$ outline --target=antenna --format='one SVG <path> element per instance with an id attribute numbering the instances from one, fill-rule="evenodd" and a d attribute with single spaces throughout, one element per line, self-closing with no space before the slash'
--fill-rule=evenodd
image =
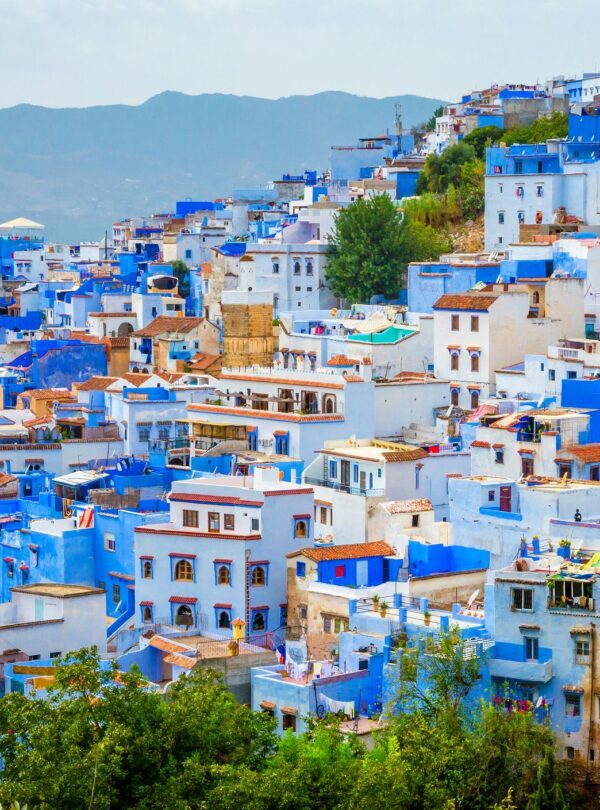
<path id="1" fill-rule="evenodd" d="M 402 134 L 402 106 L 400 102 L 396 102 L 394 106 L 395 106 L 395 121 L 396 135 L 400 138 Z"/>

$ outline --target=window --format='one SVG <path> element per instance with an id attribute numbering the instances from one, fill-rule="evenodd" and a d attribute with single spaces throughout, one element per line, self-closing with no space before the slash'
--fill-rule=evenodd
<path id="1" fill-rule="evenodd" d="M 488 493 L 488 502 L 495 502 L 495 498 L 496 494 L 494 490 L 489 490 Z"/>
<path id="2" fill-rule="evenodd" d="M 539 640 L 536 638 L 525 638 L 525 655 L 526 661 L 532 662 L 533 661 L 538 661 L 539 655 Z"/>
<path id="3" fill-rule="evenodd" d="M 327 524 L 327 509 L 324 507 L 320 507 L 320 523 L 323 524 Z"/>
<path id="4" fill-rule="evenodd" d="M 235 518 L 234 514 L 224 514 L 223 519 L 224 517 L 224 529 L 232 531 L 235 529 Z"/>
<path id="5" fill-rule="evenodd" d="M 323 632 L 327 634 L 331 634 L 332 630 L 332 618 L 329 616 L 323 616 Z"/>
<path id="6" fill-rule="evenodd" d="M 548 372 L 548 377 L 549 381 L 555 381 L 556 377 L 556 373 L 554 369 L 549 369 Z"/>
<path id="7" fill-rule="evenodd" d="M 591 466 L 590 467 L 589 476 L 591 481 L 600 481 L 600 466 L 598 465 L 593 465 Z"/>
<path id="8" fill-rule="evenodd" d="M 158 433 L 158 438 L 161 440 L 165 441 L 169 439 L 169 432 L 170 434 L 169 428 L 164 427 L 160 427 Z"/>
<path id="9" fill-rule="evenodd" d="M 459 369 L 459 357 L 458 353 L 454 352 L 451 355 L 451 370 L 455 371 Z"/>
<path id="10" fill-rule="evenodd" d="M 498 244 L 502 244 L 503 242 L 503 238 L 502 236 L 498 236 Z"/>
<path id="11" fill-rule="evenodd" d="M 218 624 L 219 628 L 224 629 L 229 629 L 231 626 L 231 620 L 230 615 L 228 611 L 223 610 L 219 614 Z"/>
<path id="12" fill-rule="evenodd" d="M 293 732 L 296 732 L 296 715 L 292 713 L 284 712 L 282 714 L 282 727 L 283 731 L 290 730 Z"/>
<path id="13" fill-rule="evenodd" d="M 294 275 L 300 275 L 301 273 L 301 266 L 299 261 L 295 261 L 293 267 L 293 271 Z"/>
<path id="14" fill-rule="evenodd" d="M 114 534 L 110 532 L 104 532 L 104 550 L 112 552 L 116 552 L 116 539 Z"/>
<path id="15" fill-rule="evenodd" d="M 591 653 L 590 641 L 586 639 L 577 639 L 575 642 L 575 663 L 580 664 L 590 664 L 590 651 Z"/>
<path id="16" fill-rule="evenodd" d="M 153 579 L 153 566 L 151 560 L 144 560 L 142 566 L 142 575 L 143 579 Z"/>
<path id="17" fill-rule="evenodd" d="M 152 607 L 148 606 L 144 606 L 143 611 L 143 622 L 146 623 L 151 623 L 152 621 Z"/>
<path id="18" fill-rule="evenodd" d="M 565 750 L 566 752 L 566 757 L 569 761 L 574 759 L 574 747 L 570 746 L 566 746 Z"/>
<path id="19" fill-rule="evenodd" d="M 454 314 L 452 315 L 451 316 L 451 330 L 454 331 L 458 331 L 459 329 L 460 320 L 459 319 L 459 315 Z"/>
<path id="20" fill-rule="evenodd" d="M 526 477 L 534 475 L 534 462 L 532 457 L 528 457 L 524 456 L 521 460 L 521 472 L 522 476 Z"/>
<path id="21" fill-rule="evenodd" d="M 295 526 L 295 532 L 294 534 L 295 538 L 306 538 L 308 533 L 307 528 L 307 522 L 304 520 L 297 520 Z"/>
<path id="22" fill-rule="evenodd" d="M 220 532 L 220 514 L 217 512 L 208 512 L 208 532 Z"/>
<path id="23" fill-rule="evenodd" d="M 458 407 L 459 401 L 459 390 L 455 388 L 451 390 L 451 405 L 457 407 Z"/>
<path id="24" fill-rule="evenodd" d="M 279 274 L 279 262 L 274 260 L 273 259 L 272 266 L 272 270 L 273 274 Z"/>
<path id="25" fill-rule="evenodd" d="M 149 440 L 150 436 L 150 429 L 147 427 L 141 427 L 143 428 L 139 428 L 139 441 L 141 442 L 145 442 Z"/>
<path id="26" fill-rule="evenodd" d="M 38 654 L 34 654 L 36 655 L 30 655 L 29 658 L 30 661 L 39 660 L 40 660 L 40 655 Z"/>
<path id="27" fill-rule="evenodd" d="M 256 586 L 258 587 L 266 585 L 266 576 L 265 569 L 261 566 L 252 566 L 251 582 L 252 586 Z"/>
<path id="28" fill-rule="evenodd" d="M 229 567 L 225 565 L 219 567 L 217 575 L 217 581 L 218 585 L 229 585 L 231 580 Z"/>
<path id="29" fill-rule="evenodd" d="M 257 518 L 252 518 L 251 521 L 251 531 L 258 532 L 260 527 L 259 526 L 259 519 Z"/>
<path id="30" fill-rule="evenodd" d="M 498 184 L 498 191 L 499 193 L 503 193 L 503 186 L 502 184 Z"/>
<path id="31" fill-rule="evenodd" d="M 113 602 L 116 606 L 120 603 L 121 599 L 120 586 L 117 584 L 113 584 L 112 589 Z"/>
<path id="32" fill-rule="evenodd" d="M 542 185 L 538 185 L 536 188 L 536 196 L 539 197 L 543 197 L 544 193 L 544 189 Z"/>
<path id="33" fill-rule="evenodd" d="M 502 449 L 497 449 L 495 452 L 495 463 L 499 464 L 503 464 L 504 462 L 504 450 Z"/>
<path id="34" fill-rule="evenodd" d="M 518 223 L 521 224 L 525 224 L 525 215 L 524 211 L 518 211 L 517 214 Z"/>
<path id="35" fill-rule="evenodd" d="M 504 212 L 498 212 L 498 224 L 504 224 L 505 219 L 505 215 Z"/>
<path id="36" fill-rule="evenodd" d="M 198 511 L 183 509 L 183 527 L 198 528 L 199 524 L 199 515 Z"/>
<path id="37" fill-rule="evenodd" d="M 300 620 L 306 620 L 307 618 L 307 605 L 303 604 L 299 604 L 298 609 L 298 615 Z"/>
<path id="38" fill-rule="evenodd" d="M 308 276 L 312 276 L 313 274 L 313 264 L 310 260 L 306 262 L 306 275 Z"/>
<path id="39" fill-rule="evenodd" d="M 180 560 L 175 564 L 174 573 L 174 581 L 181 581 L 194 582 L 194 571 L 192 563 L 188 560 Z"/>
<path id="40" fill-rule="evenodd" d="M 346 566 L 342 564 L 343 565 L 336 565 L 334 569 L 334 576 L 337 578 L 341 578 L 345 576 L 346 568 Z"/>
<path id="41" fill-rule="evenodd" d="M 570 479 L 572 476 L 572 467 L 571 463 L 557 463 L 557 473 L 558 477 L 562 478 L 565 476 Z"/>
<path id="42" fill-rule="evenodd" d="M 580 694 L 572 693 L 567 693 L 565 696 L 565 715 L 571 717 L 579 717 L 581 713 L 581 698 Z"/>
<path id="43" fill-rule="evenodd" d="M 329 477 L 333 479 L 338 477 L 337 476 L 337 462 L 335 461 L 330 461 L 329 464 Z"/>
<path id="44" fill-rule="evenodd" d="M 567 379 L 576 379 L 577 377 L 577 372 L 573 370 L 568 370 L 566 374 Z"/>
<path id="45" fill-rule="evenodd" d="M 419 526 L 420 519 L 420 515 L 418 514 L 413 514 L 411 520 L 411 524 L 413 528 L 415 528 Z"/>
<path id="46" fill-rule="evenodd" d="M 515 173 L 518 174 L 522 173 L 523 169 L 523 165 L 522 160 L 515 160 Z"/>
<path id="47" fill-rule="evenodd" d="M 471 355 L 471 372 L 479 372 L 479 355 L 475 353 Z"/>
<path id="48" fill-rule="evenodd" d="M 524 588 L 512 588 L 512 607 L 516 610 L 533 610 L 533 590 Z"/>
<path id="49" fill-rule="evenodd" d="M 61 654 L 60 650 L 55 652 L 50 652 L 50 656 L 49 654 L 50 659 L 53 659 L 60 658 Z"/>
<path id="50" fill-rule="evenodd" d="M 296 576 L 300 578 L 304 578 L 306 575 L 306 563 L 304 562 L 297 562 L 296 565 Z"/>
<path id="51" fill-rule="evenodd" d="M 252 631 L 258 632 L 266 630 L 265 614 L 259 611 L 255 611 L 252 620 Z"/>
<path id="52" fill-rule="evenodd" d="M 479 316 L 471 316 L 471 331 L 474 332 L 478 332 L 479 330 Z"/>
<path id="53" fill-rule="evenodd" d="M 475 410 L 479 405 L 479 398 L 480 394 L 478 390 L 475 390 L 471 391 L 471 409 Z"/>
<path id="54" fill-rule="evenodd" d="M 284 627 L 287 626 L 287 617 L 288 611 L 287 604 L 284 604 L 280 605 L 280 626 Z"/>

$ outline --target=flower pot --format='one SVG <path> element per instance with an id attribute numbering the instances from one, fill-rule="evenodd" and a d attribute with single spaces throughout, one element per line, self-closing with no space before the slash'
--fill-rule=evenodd
<path id="1" fill-rule="evenodd" d="M 429 615 L 424 615 L 424 622 L 425 626 L 429 626 L 431 621 L 431 616 Z"/>
<path id="2" fill-rule="evenodd" d="M 380 616 L 383 618 L 385 618 L 387 613 L 387 608 L 382 606 L 381 608 L 380 606 Z"/>

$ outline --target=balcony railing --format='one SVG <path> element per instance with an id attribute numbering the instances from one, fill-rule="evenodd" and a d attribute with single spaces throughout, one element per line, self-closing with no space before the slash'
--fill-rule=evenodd
<path id="1" fill-rule="evenodd" d="M 324 479 L 306 476 L 305 483 L 329 488 L 349 494 L 373 497 L 383 497 L 385 493 L 384 488 L 374 488 L 355 486 L 334 481 L 328 479 Z"/>

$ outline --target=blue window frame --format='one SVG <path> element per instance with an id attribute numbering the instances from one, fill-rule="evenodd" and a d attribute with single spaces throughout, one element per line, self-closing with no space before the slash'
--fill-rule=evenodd
<path id="1" fill-rule="evenodd" d="M 311 519 L 309 515 L 304 515 L 302 516 L 294 517 L 293 537 L 296 539 L 306 539 L 310 537 L 310 525 Z"/>
<path id="2" fill-rule="evenodd" d="M 148 604 L 140 603 L 140 616 L 142 623 L 147 624 L 154 622 L 154 608 L 153 604 Z"/>
<path id="3" fill-rule="evenodd" d="M 353 467 L 353 479 L 354 483 L 358 483 L 359 479 L 359 468 L 358 464 L 354 464 Z"/>
<path id="4" fill-rule="evenodd" d="M 249 581 L 251 586 L 256 587 L 264 587 L 268 586 L 269 576 L 269 571 L 270 563 L 266 561 L 249 562 Z"/>
<path id="5" fill-rule="evenodd" d="M 262 633 L 268 631 L 268 620 L 269 608 L 266 606 L 260 606 L 262 607 L 250 608 L 251 619 L 250 622 L 250 633 Z"/>
<path id="6" fill-rule="evenodd" d="M 213 607 L 215 615 L 215 625 L 218 630 L 231 630 L 233 618 L 232 611 L 232 604 L 215 603 Z"/>
<path id="7" fill-rule="evenodd" d="M 329 465 L 329 477 L 333 479 L 337 478 L 337 462 L 332 460 L 330 460 Z"/>
<path id="8" fill-rule="evenodd" d="M 289 431 L 284 434 L 278 435 L 274 435 L 275 453 L 281 455 L 289 455 Z"/>
<path id="9" fill-rule="evenodd" d="M 306 575 L 306 563 L 304 562 L 297 562 L 296 565 L 296 576 L 300 578 L 304 578 Z"/>
<path id="10" fill-rule="evenodd" d="M 258 441 L 258 434 L 257 429 L 255 429 L 247 432 L 248 443 L 248 447 L 250 451 L 257 451 Z"/>
<path id="11" fill-rule="evenodd" d="M 280 626 L 286 626 L 287 624 L 288 608 L 287 604 L 281 604 L 280 607 Z"/>
<path id="12" fill-rule="evenodd" d="M 232 560 L 217 559 L 213 561 L 215 585 L 232 587 Z"/>
<path id="13" fill-rule="evenodd" d="M 154 561 L 152 557 L 146 556 L 140 556 L 140 574 L 142 579 L 150 579 L 150 580 L 154 578 Z"/>
<path id="14" fill-rule="evenodd" d="M 183 583 L 195 583 L 197 578 L 196 575 L 196 562 L 195 555 L 191 555 L 173 553 L 169 554 L 171 570 L 171 581 Z"/>

